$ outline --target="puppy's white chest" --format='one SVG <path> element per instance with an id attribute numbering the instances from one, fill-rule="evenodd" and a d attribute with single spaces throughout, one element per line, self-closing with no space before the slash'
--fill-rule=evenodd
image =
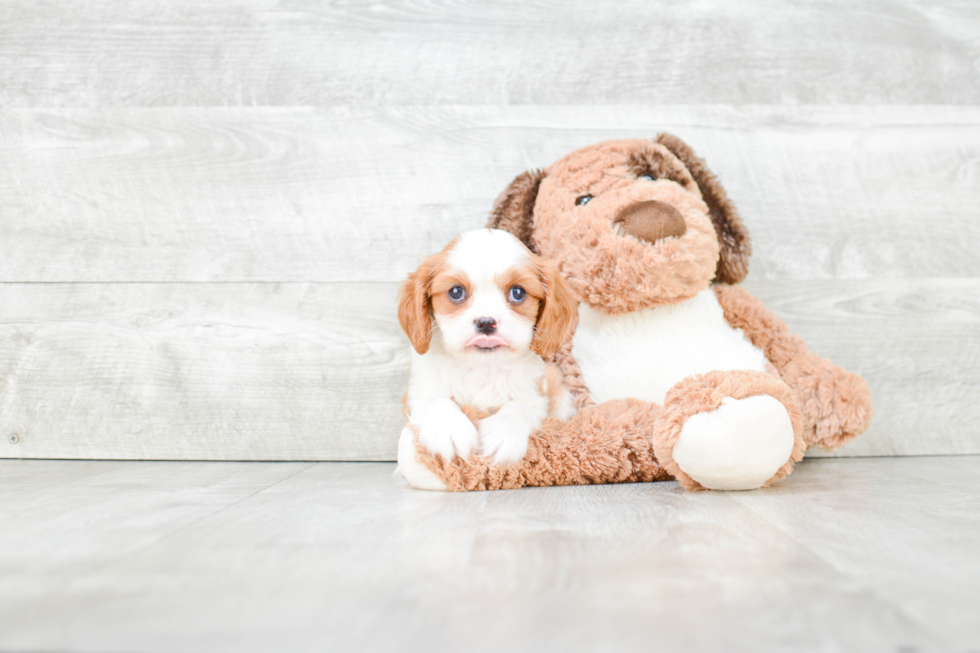
<path id="1" fill-rule="evenodd" d="M 535 381 L 544 371 L 531 366 L 524 366 L 521 370 L 489 368 L 480 368 L 451 371 L 454 375 L 447 379 L 450 387 L 450 396 L 461 405 L 469 405 L 484 410 L 495 410 L 509 401 L 526 398 L 529 394 L 533 396 L 535 392 Z"/>
<path id="2" fill-rule="evenodd" d="M 631 397 L 661 403 L 672 386 L 687 376 L 717 370 L 746 370 L 765 371 L 767 362 L 764 353 L 749 342 L 741 331 L 726 324 L 723 311 L 712 289 L 707 288 L 691 299 L 679 304 L 652 308 L 619 316 L 606 315 L 583 304 L 579 305 L 579 323 L 573 341 L 573 353 L 592 396 L 599 403 L 616 398 Z"/>

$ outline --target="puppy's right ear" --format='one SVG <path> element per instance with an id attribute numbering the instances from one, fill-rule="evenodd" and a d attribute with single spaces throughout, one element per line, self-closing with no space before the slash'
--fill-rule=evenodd
<path id="1" fill-rule="evenodd" d="M 546 360 L 562 346 L 577 315 L 577 302 L 571 290 L 565 281 L 555 263 L 536 256 L 535 261 L 537 265 L 539 278 L 544 288 L 545 296 L 540 308 L 533 338 L 530 346 L 533 351 Z"/>
<path id="2" fill-rule="evenodd" d="M 537 249 L 533 243 L 531 236 L 533 229 L 533 211 L 540 184 L 546 174 L 540 170 L 533 170 L 519 174 L 495 201 L 486 227 L 504 230 L 511 233 L 527 246 L 532 252 L 537 253 Z"/>
<path id="3" fill-rule="evenodd" d="M 414 349 L 420 354 L 424 354 L 429 350 L 432 334 L 432 329 L 430 313 L 431 304 L 430 289 L 435 266 L 433 261 L 434 257 L 429 257 L 423 261 L 422 265 L 403 282 L 400 288 L 398 311 L 398 318 L 401 326 L 411 342 Z"/>

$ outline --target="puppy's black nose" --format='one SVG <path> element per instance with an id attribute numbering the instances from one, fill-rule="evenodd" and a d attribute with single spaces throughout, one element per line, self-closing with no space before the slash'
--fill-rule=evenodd
<path id="1" fill-rule="evenodd" d="M 495 319 L 490 317 L 482 317 L 475 320 L 476 330 L 486 335 L 490 335 L 495 332 L 497 324 Z"/>

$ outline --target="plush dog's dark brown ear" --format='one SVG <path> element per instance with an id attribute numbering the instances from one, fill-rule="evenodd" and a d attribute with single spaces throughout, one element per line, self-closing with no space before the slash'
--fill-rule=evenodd
<path id="1" fill-rule="evenodd" d="M 688 169 L 700 188 L 704 200 L 708 207 L 720 244 L 720 257 L 716 270 L 715 281 L 719 283 L 734 284 L 743 280 L 748 271 L 748 260 L 751 254 L 751 246 L 747 230 L 738 214 L 721 185 L 702 159 L 682 140 L 670 134 L 662 133 L 656 137 L 655 142 L 662 144 L 676 156 Z"/>
<path id="2" fill-rule="evenodd" d="M 533 230 L 533 210 L 540 184 L 545 175 L 541 170 L 533 170 L 519 174 L 495 201 L 486 227 L 504 230 L 511 233 L 524 243 L 532 252 L 537 253 L 537 249 L 533 243 L 531 235 Z"/>

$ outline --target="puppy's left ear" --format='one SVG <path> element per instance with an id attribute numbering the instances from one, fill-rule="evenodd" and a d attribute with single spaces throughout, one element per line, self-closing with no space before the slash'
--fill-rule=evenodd
<path id="1" fill-rule="evenodd" d="M 535 257 L 545 296 L 539 311 L 534 334 L 530 347 L 536 353 L 546 359 L 556 352 L 564 342 L 572 325 L 576 312 L 577 302 L 567 283 L 563 278 L 556 264 L 540 257 Z"/>
<path id="2" fill-rule="evenodd" d="M 700 189 L 703 198 L 708 207 L 720 245 L 720 256 L 714 280 L 718 283 L 735 284 L 743 280 L 748 271 L 748 263 L 751 253 L 751 247 L 747 230 L 733 205 L 721 185 L 702 159 L 696 155 L 690 147 L 678 137 L 665 133 L 660 133 L 654 141 L 663 145 L 669 150 L 687 167 Z"/>

